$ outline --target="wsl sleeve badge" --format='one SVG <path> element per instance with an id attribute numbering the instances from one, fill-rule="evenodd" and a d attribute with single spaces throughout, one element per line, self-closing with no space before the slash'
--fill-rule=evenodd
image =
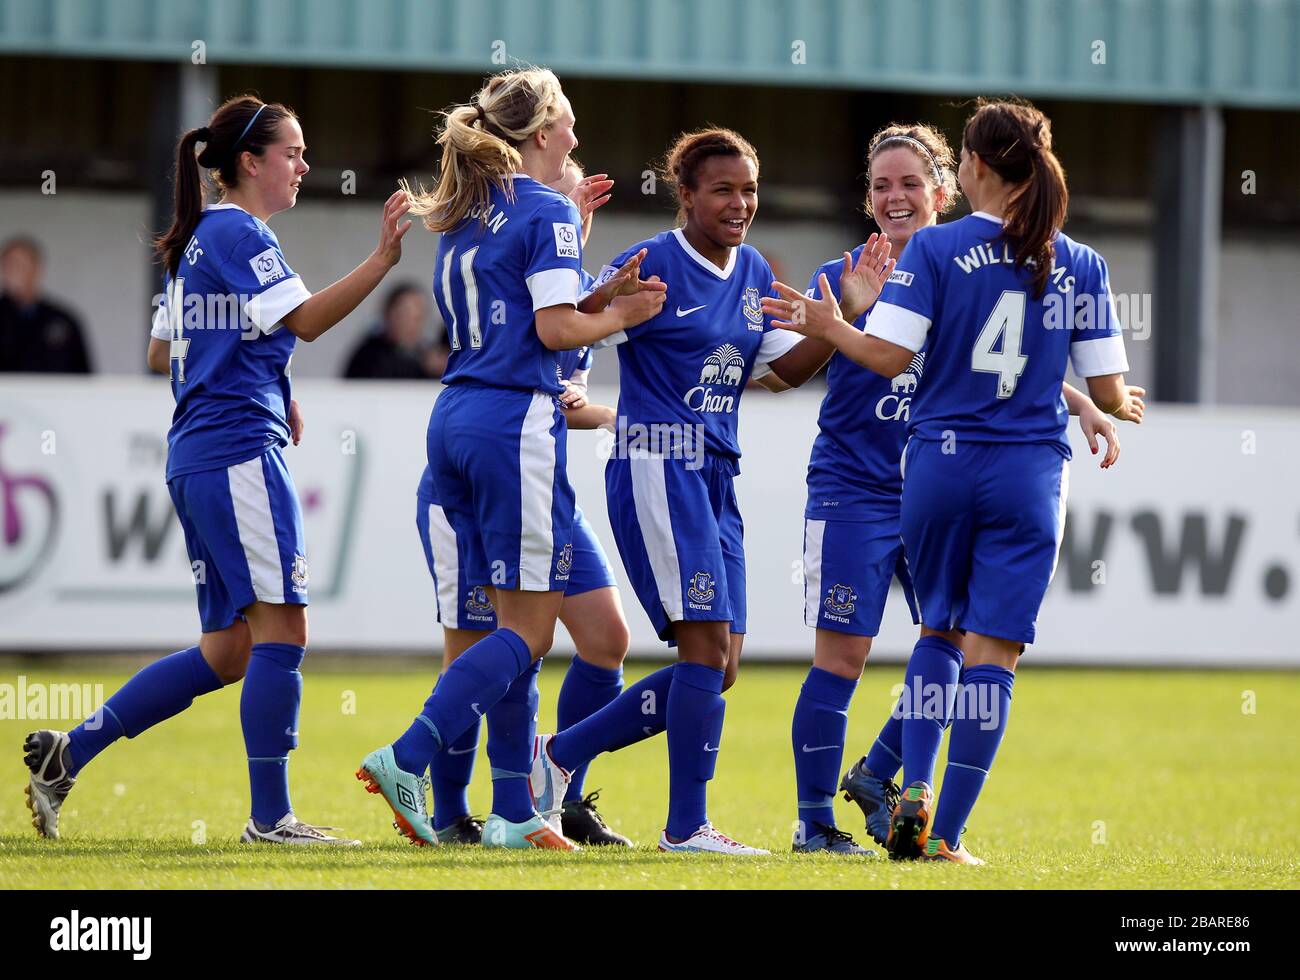
<path id="1" fill-rule="evenodd" d="M 273 247 L 269 247 L 250 259 L 249 264 L 257 278 L 258 284 L 264 286 L 282 279 L 287 275 L 276 251 Z"/>

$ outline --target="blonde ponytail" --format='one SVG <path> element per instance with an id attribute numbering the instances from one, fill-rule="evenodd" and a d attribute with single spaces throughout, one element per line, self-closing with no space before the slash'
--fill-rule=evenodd
<path id="1" fill-rule="evenodd" d="M 443 111 L 444 124 L 436 139 L 443 151 L 436 185 L 431 192 L 402 180 L 398 184 L 409 196 L 412 214 L 423 216 L 425 225 L 433 232 L 444 232 L 457 227 L 475 207 L 487 204 L 494 186 L 508 198 L 513 200 L 513 175 L 523 164 L 518 148 L 539 130 L 554 122 L 563 112 L 564 98 L 558 78 L 548 69 L 530 68 L 504 72 L 491 77 L 470 103 Z"/>

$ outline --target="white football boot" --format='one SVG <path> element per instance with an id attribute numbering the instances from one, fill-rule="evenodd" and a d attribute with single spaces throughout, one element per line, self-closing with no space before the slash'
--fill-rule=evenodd
<path id="1" fill-rule="evenodd" d="M 272 827 L 263 830 L 251 817 L 240 839 L 240 843 L 262 843 L 296 845 L 361 846 L 360 840 L 337 837 L 325 832 L 336 828 L 311 825 L 300 820 L 292 813 L 288 813 Z"/>
<path id="2" fill-rule="evenodd" d="M 661 833 L 658 850 L 666 852 L 695 853 L 714 853 L 738 856 L 770 855 L 770 851 L 744 845 L 728 837 L 715 829 L 711 823 L 706 823 L 687 839 L 679 843 L 670 842 L 665 831 Z"/>
<path id="3" fill-rule="evenodd" d="M 562 835 L 562 812 L 564 799 L 573 774 L 556 764 L 549 754 L 549 744 L 554 735 L 538 735 L 534 737 L 529 785 L 530 794 L 536 809 L 557 834 Z"/>
<path id="4" fill-rule="evenodd" d="M 68 734 L 51 730 L 41 730 L 29 734 L 24 741 L 24 761 L 30 772 L 26 795 L 26 806 L 32 813 L 32 823 L 40 837 L 52 839 L 59 838 L 58 824 L 59 813 L 65 799 L 75 782 L 75 778 L 67 774 L 70 764 Z"/>

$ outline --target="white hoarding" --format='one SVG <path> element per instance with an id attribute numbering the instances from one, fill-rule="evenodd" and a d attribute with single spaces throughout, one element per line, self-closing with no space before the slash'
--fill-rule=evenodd
<path id="1" fill-rule="evenodd" d="M 1155 405 L 1143 427 L 1123 426 L 1123 459 L 1104 473 L 1074 431 L 1069 517 L 1061 561 L 1030 656 L 1037 662 L 1300 666 L 1300 413 L 1266 409 L 1191 409 Z M 175 649 L 193 642 L 198 626 L 190 569 L 162 475 L 172 402 L 164 379 L 60 379 L 0 381 L 0 649 Z M 431 586 L 415 530 L 415 488 L 423 465 L 425 428 L 437 385 L 309 381 L 295 387 L 308 423 L 302 446 L 285 450 L 304 505 L 310 569 L 312 648 L 366 651 L 427 651 L 440 644 Z M 816 424 L 819 389 L 775 395 L 752 391 L 742 407 L 741 442 L 746 451 L 737 485 L 747 530 L 749 631 L 746 657 L 809 657 L 813 635 L 802 623 L 801 557 L 805 467 Z M 621 576 L 605 517 L 601 455 L 611 440 L 598 432 L 570 434 L 570 477 Z M 896 593 L 875 648 L 880 656 L 904 654 L 916 636 Z M 663 653 L 635 599 L 623 591 L 635 653 Z M 595 387 L 593 401 L 614 399 L 615 390 Z"/>

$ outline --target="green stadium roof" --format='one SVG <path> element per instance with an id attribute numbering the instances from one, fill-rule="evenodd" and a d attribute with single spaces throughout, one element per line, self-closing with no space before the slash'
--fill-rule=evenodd
<path id="1" fill-rule="evenodd" d="M 1300 108 L 1300 0 L 638 0 L 77 0 L 0 0 L 0 53 L 189 62 L 196 40 L 204 43 L 207 64 L 243 63 L 399 70 L 487 73 L 518 61 L 549 65 L 560 74 L 905 91 L 962 95 L 979 93 L 1094 100 Z"/>

